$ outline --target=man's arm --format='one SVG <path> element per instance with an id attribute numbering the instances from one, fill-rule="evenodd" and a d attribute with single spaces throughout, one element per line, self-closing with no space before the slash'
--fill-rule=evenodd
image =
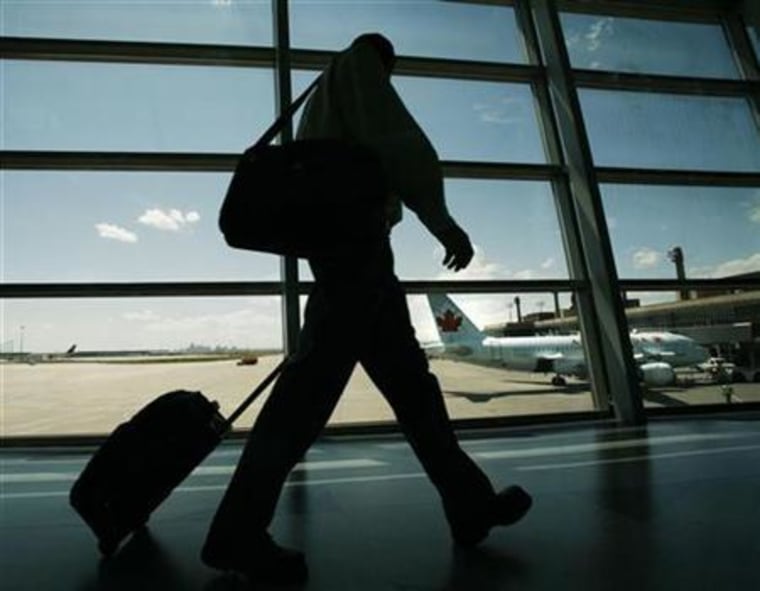
<path id="1" fill-rule="evenodd" d="M 456 223 L 449 213 L 445 203 L 442 171 L 437 153 L 426 135 L 409 112 L 392 86 L 388 75 L 374 50 L 367 46 L 360 46 L 347 53 L 337 66 L 339 70 L 337 78 L 345 86 L 340 93 L 344 120 L 348 122 L 355 139 L 373 148 L 379 155 L 388 175 L 390 187 L 417 216 L 430 232 L 442 243 L 446 250 L 443 263 L 447 268 L 457 271 L 467 266 L 473 255 L 473 248 L 467 235 Z"/>

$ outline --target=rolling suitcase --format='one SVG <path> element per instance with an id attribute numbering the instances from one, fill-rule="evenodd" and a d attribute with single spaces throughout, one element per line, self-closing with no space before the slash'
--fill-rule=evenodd
<path id="1" fill-rule="evenodd" d="M 98 538 L 98 547 L 104 556 L 111 556 L 127 536 L 147 523 L 151 514 L 189 473 L 207 457 L 230 429 L 233 423 L 278 375 L 287 359 L 285 359 L 270 373 L 226 420 L 220 413 L 218 403 L 207 399 L 202 393 L 183 390 L 174 391 L 161 395 L 140 410 L 128 421 L 119 425 L 95 453 L 75 482 L 69 494 L 70 503 Z"/>

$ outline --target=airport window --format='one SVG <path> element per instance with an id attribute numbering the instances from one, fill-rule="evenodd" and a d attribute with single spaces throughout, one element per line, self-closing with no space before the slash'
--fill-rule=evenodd
<path id="1" fill-rule="evenodd" d="M 453 419 L 470 419 L 594 411 L 581 337 L 573 330 L 560 334 L 539 328 L 543 319 L 572 314 L 573 298 L 568 292 L 538 293 L 459 294 L 413 295 L 408 300 L 418 340 L 431 359 L 431 368 L 439 378 L 449 413 Z M 448 350 L 441 345 L 443 339 L 455 344 L 459 337 L 480 344 Z"/>
<path id="2" fill-rule="evenodd" d="M 199 0 L 137 3 L 15 0 L 2 3 L 3 84 L 2 285 L 3 426 L 0 435 L 103 433 L 155 395 L 178 386 L 205 391 L 229 409 L 283 351 L 283 329 L 297 328 L 292 302 L 303 303 L 312 274 L 300 259 L 298 278 L 282 277 L 279 257 L 228 249 L 217 230 L 216 217 L 235 157 L 268 127 L 279 110 L 276 75 L 291 75 L 294 97 L 317 75 L 319 63 L 367 30 L 390 36 L 401 58 L 393 83 L 443 159 L 448 206 L 477 246 L 473 266 L 456 275 L 442 269 L 442 250 L 408 209 L 393 234 L 397 273 L 407 284 L 413 324 L 443 387 L 447 408 L 454 419 L 499 419 L 511 416 L 582 412 L 595 418 L 622 412 L 607 405 L 621 367 L 598 349 L 617 337 L 612 329 L 580 322 L 596 339 L 577 357 L 579 321 L 605 308 L 588 277 L 614 262 L 610 294 L 621 290 L 631 328 L 682 332 L 709 350 L 708 365 L 634 367 L 640 372 L 646 409 L 756 401 L 758 387 L 731 385 L 753 380 L 760 363 L 757 340 L 760 201 L 760 143 L 752 83 L 735 64 L 736 27 L 723 25 L 726 7 L 663 7 L 580 2 L 540 3 L 513 1 L 330 2 L 295 0 L 287 2 L 289 35 L 275 35 L 278 3 Z M 427 293 L 448 294 L 486 337 L 564 337 L 520 367 L 458 363 L 444 355 Z M 332 418 L 333 426 L 393 421 L 390 409 L 359 367 Z M 71 402 L 92 388 L 114 394 L 108 418 Z M 614 261 L 607 261 L 593 223 L 606 215 Z M 583 117 L 560 118 L 578 91 Z M 566 48 L 571 70 L 554 67 Z M 549 42 L 558 22 L 566 44 Z M 728 279 L 734 287 L 717 293 L 713 286 Z M 757 28 L 748 28 L 753 46 L 760 50 Z M 684 278 L 679 280 L 675 249 L 679 248 Z M 661 363 L 674 352 L 668 350 L 647 361 Z M 593 155 L 587 162 L 586 135 Z"/>
<path id="3" fill-rule="evenodd" d="M 728 44 L 720 24 L 649 20 L 602 15 L 576 14 L 561 14 L 565 41 L 573 68 L 648 74 L 676 75 L 711 78 L 738 78 L 739 75 Z"/>
<path id="4" fill-rule="evenodd" d="M 409 109 L 429 136 L 442 159 L 453 160 L 541 163 L 546 162 L 538 126 L 533 95 L 528 85 L 441 79 L 400 77 L 394 77 L 394 84 Z"/>
<path id="5" fill-rule="evenodd" d="M 500 279 L 524 280 L 558 278 L 566 279 L 568 275 L 551 186 L 547 183 L 520 181 L 503 181 L 447 179 L 445 185 L 448 207 L 453 216 L 471 232 L 476 249 L 476 255 L 470 267 L 458 273 L 449 272 L 440 265 L 444 253 L 441 246 L 425 229 L 413 213 L 407 209 L 400 225 L 394 229 L 393 240 L 397 253 L 396 272 L 403 279 L 477 279 L 481 280 Z"/>
<path id="6" fill-rule="evenodd" d="M 2 13 L 3 35 L 22 37 L 69 39 L 219 44 L 224 45 L 272 45 L 272 18 L 269 2 L 235 2 L 228 0 L 164 0 L 160 2 L 125 2 L 121 0 L 99 0 L 95 2 L 84 2 L 80 0 L 5 0 L 0 7 Z"/>
<path id="7" fill-rule="evenodd" d="M 579 93 L 595 165 L 641 168 L 716 170 L 743 172 L 760 172 L 760 135 L 749 104 L 744 98 L 697 96 L 581 89 Z"/>
<path id="8" fill-rule="evenodd" d="M 161 393 L 177 389 L 200 390 L 220 402 L 222 411 L 228 414 L 281 355 L 280 297 L 269 296 L 250 298 L 231 297 L 219 298 L 125 298 L 18 300 L 4 301 L 3 354 L 21 362 L 3 364 L 3 436 L 104 433 Z M 239 422 L 246 426 L 262 402 L 258 401 Z"/>
<path id="9" fill-rule="evenodd" d="M 429 136 L 441 159 L 448 160 L 499 162 L 546 163 L 533 94 L 529 85 L 519 84 L 401 76 L 393 76 L 393 85 L 412 114 Z M 295 72 L 293 96 L 297 95 L 316 77 L 316 73 Z M 300 110 L 294 118 L 295 129 L 301 116 Z"/>
<path id="10" fill-rule="evenodd" d="M 240 152 L 271 123 L 274 111 L 273 72 L 267 69 L 222 68 L 218 67 L 43 62 L 3 61 L 4 144 L 6 149 L 25 150 L 128 151 L 179 152 Z"/>
<path id="11" fill-rule="evenodd" d="M 324 2 L 317 0 L 297 0 L 290 3 L 292 44 L 294 48 L 317 49 L 334 51 L 349 45 L 358 32 L 377 31 L 392 39 L 399 55 L 410 56 L 496 62 L 525 62 L 524 54 L 514 12 L 512 7 L 440 0 L 428 0 L 404 3 L 394 2 Z"/>
<path id="12" fill-rule="evenodd" d="M 14 220 L 3 224 L 4 262 L 4 280 L 24 282 L 184 281 L 259 280 L 275 281 L 279 279 L 279 262 L 276 256 L 230 249 L 226 246 L 218 229 L 218 210 L 230 177 L 228 173 L 35 171 L 2 171 L 4 220 Z"/>
<path id="13" fill-rule="evenodd" d="M 648 386 L 643 389 L 644 404 L 649 409 L 712 405 L 740 404 L 756 402 L 760 396 L 760 355 L 754 342 L 753 331 L 757 308 L 760 303 L 760 290 L 743 292 L 687 290 L 683 292 L 645 292 L 629 291 L 625 293 L 626 315 L 630 327 L 642 336 L 651 333 L 647 346 L 651 346 L 652 363 L 662 362 L 656 360 L 657 349 L 664 348 L 671 359 L 676 355 L 692 354 L 700 358 L 698 346 L 702 348 L 701 359 L 687 363 L 676 363 L 672 380 L 665 384 Z"/>
<path id="14" fill-rule="evenodd" d="M 760 268 L 760 191 L 756 188 L 706 186 L 702 187 L 648 186 L 605 184 L 601 186 L 604 207 L 619 275 L 623 278 L 678 278 L 680 266 L 686 279 L 722 278 L 749 273 Z M 680 256 L 672 252 L 675 247 L 680 248 Z"/>

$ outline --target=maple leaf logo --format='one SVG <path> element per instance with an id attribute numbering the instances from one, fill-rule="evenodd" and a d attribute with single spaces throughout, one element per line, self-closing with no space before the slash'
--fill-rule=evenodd
<path id="1" fill-rule="evenodd" d="M 450 310 L 446 310 L 442 316 L 437 316 L 435 319 L 437 324 L 441 329 L 442 332 L 457 332 L 462 323 L 462 316 L 457 316 Z"/>

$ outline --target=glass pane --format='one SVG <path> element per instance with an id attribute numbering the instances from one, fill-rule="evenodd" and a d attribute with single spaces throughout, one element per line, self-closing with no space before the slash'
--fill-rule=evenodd
<path id="1" fill-rule="evenodd" d="M 747 101 L 739 98 L 686 96 L 582 89 L 579 93 L 595 164 L 601 166 L 740 171 L 760 171 L 760 135 Z"/>
<path id="2" fill-rule="evenodd" d="M 720 24 L 711 24 L 648 20 L 584 14 L 561 14 L 561 20 L 572 67 L 578 68 L 653 74 L 681 75 L 695 77 L 738 78 L 739 74 Z"/>
<path id="3" fill-rule="evenodd" d="M 404 219 L 393 231 L 392 238 L 396 255 L 396 272 L 403 279 L 540 279 L 568 277 L 560 231 L 551 188 L 548 183 L 534 182 L 446 179 L 445 186 L 449 211 L 470 236 L 476 250 L 476 255 L 469 267 L 457 273 L 446 270 L 441 264 L 444 257 L 444 250 L 410 210 L 404 211 Z"/>
<path id="4" fill-rule="evenodd" d="M 501 6 L 489 6 L 440 0 L 420 0 L 413 2 L 357 2 L 350 0 L 327 2 L 320 0 L 295 0 L 290 3 L 292 45 L 298 48 L 330 50 L 340 50 L 348 46 L 357 35 L 366 32 L 380 32 L 393 41 L 397 55 L 461 59 L 480 61 L 525 62 L 524 54 L 513 8 Z"/>
<path id="5" fill-rule="evenodd" d="M 25 37 L 134 41 L 198 43 L 244 45 L 272 45 L 272 3 L 268 0 L 247 1 L 217 0 L 163 0 L 159 2 L 126 2 L 122 0 L 83 1 L 79 0 L 4 0 L 0 6 L 3 35 Z"/>
<path id="6" fill-rule="evenodd" d="M 705 404 L 737 404 L 760 401 L 760 347 L 753 335 L 760 313 L 760 290 L 735 293 L 691 292 L 688 302 L 680 299 L 678 294 L 660 292 L 656 293 L 628 292 L 627 298 L 631 306 L 627 311 L 628 323 L 642 335 L 644 331 L 665 331 L 690 339 L 682 342 L 695 344 L 705 350 L 705 358 L 698 363 L 675 367 L 673 383 L 662 386 L 651 386 L 644 389 L 645 408 L 676 407 Z M 667 335 L 659 335 L 662 343 L 677 340 Z"/>
<path id="7" fill-rule="evenodd" d="M 280 260 L 276 256 L 231 249 L 226 245 L 217 225 L 218 211 L 231 175 L 218 173 L 186 173 L 3 171 L 0 175 L 3 214 L 0 223 L 3 240 L 3 280 L 29 282 L 145 281 L 278 280 Z"/>
<path id="8" fill-rule="evenodd" d="M 432 142 L 442 160 L 536 163 L 546 163 L 532 92 L 528 85 L 395 76 L 393 84 L 404 103 Z M 298 72 L 294 77 L 294 96 L 298 95 L 315 77 L 315 73 Z M 295 129 L 301 116 L 300 110 L 294 118 Z"/>
<path id="9" fill-rule="evenodd" d="M 532 92 L 528 85 L 421 78 L 397 77 L 393 81 L 402 99 L 418 122 L 428 135 L 443 160 L 491 161 L 531 163 L 546 163 L 546 158 L 543 149 Z"/>
<path id="10" fill-rule="evenodd" d="M 680 257 L 686 278 L 719 278 L 760 272 L 760 188 L 684 187 L 613 185 L 601 186 L 604 206 L 619 276 L 623 278 L 677 278 Z M 680 256 L 672 250 L 676 247 L 680 248 Z"/>
<path id="11" fill-rule="evenodd" d="M 431 369 L 440 381 L 449 413 L 455 418 L 492 417 L 593 410 L 582 345 L 575 334 L 550 335 L 540 329 L 541 322 L 567 313 L 571 305 L 570 293 L 520 293 L 522 294 L 438 295 L 430 302 L 426 296 L 410 296 L 410 308 L 418 339 L 431 359 Z M 561 360 L 550 363 L 546 357 L 550 351 Z"/>
<path id="12" fill-rule="evenodd" d="M 5 320 L 2 324 L 3 364 L 2 436 L 95 433 L 107 433 L 159 394 L 178 389 L 199 390 L 220 402 L 223 413 L 229 414 L 245 394 L 282 356 L 280 301 L 277 297 L 252 298 L 153 298 L 42 300 L 0 300 Z M 258 400 L 239 424 L 248 426 L 262 404 Z"/>
<path id="13" fill-rule="evenodd" d="M 47 62 L 5 61 L 2 94 L 4 113 L 3 139 L 6 149 L 25 150 L 204 152 L 240 152 L 268 127 L 274 115 L 274 91 L 272 70 L 261 69 Z"/>

